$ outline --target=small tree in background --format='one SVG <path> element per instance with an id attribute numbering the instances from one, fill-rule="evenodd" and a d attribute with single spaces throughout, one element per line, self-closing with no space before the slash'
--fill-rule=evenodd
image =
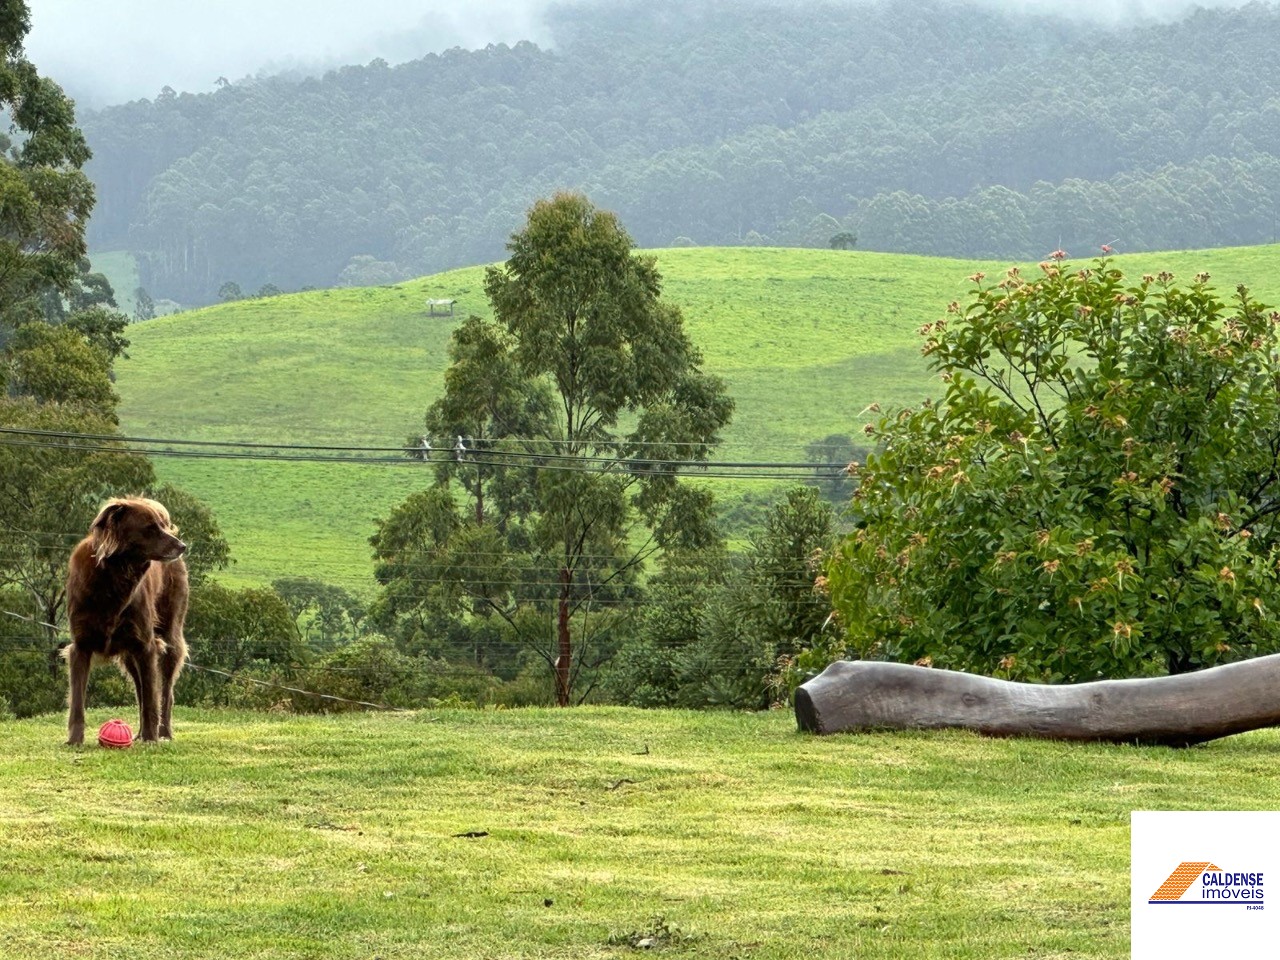
<path id="1" fill-rule="evenodd" d="M 586 696 L 579 681 L 609 656 L 626 618 L 619 607 L 629 599 L 643 564 L 661 551 L 700 549 L 718 541 L 709 492 L 679 482 L 680 464 L 705 460 L 734 409 L 721 380 L 702 372 L 700 352 L 686 334 L 680 309 L 661 298 L 661 278 L 653 258 L 635 254 L 633 242 L 614 214 L 596 209 L 582 194 L 561 194 L 533 205 L 523 229 L 510 238 L 508 261 L 486 271 L 485 288 L 495 320 L 470 319 L 453 335 L 443 397 L 428 411 L 426 425 L 438 438 L 467 435 L 437 475 L 442 488 L 456 475 L 468 476 L 466 491 L 475 502 L 474 520 L 462 520 L 447 489 L 412 497 L 391 513 L 372 540 L 384 591 L 372 614 L 376 620 L 415 618 L 431 624 L 441 617 L 496 617 L 550 666 L 560 706 Z"/>
<path id="2" fill-rule="evenodd" d="M 306 659 L 306 652 L 289 606 L 273 590 L 258 588 L 233 589 L 208 580 L 192 590 L 185 631 L 199 669 L 185 671 L 179 681 L 179 699 L 184 702 L 199 701 L 228 705 L 246 702 L 245 685 L 236 682 L 237 678 L 264 676 L 276 681 L 291 679 L 290 672 Z M 252 705 L 266 706 L 281 702 L 284 693 L 259 686 L 247 700 Z M 257 699 L 265 692 L 269 698 L 265 703 Z"/>
<path id="3" fill-rule="evenodd" d="M 865 458 L 869 451 L 854 444 L 853 438 L 846 434 L 830 434 L 825 437 L 807 444 L 805 450 L 805 461 L 815 464 L 814 479 L 807 482 L 816 487 L 826 501 L 840 509 L 846 508 L 854 488 L 851 466 L 854 462 Z"/>
<path id="4" fill-rule="evenodd" d="M 862 473 L 854 504 L 865 520 L 828 567 L 828 588 L 853 652 L 1026 679 L 1064 681 L 1182 672 L 1280 649 L 1280 550 L 1280 376 L 1276 328 L 1280 317 L 1253 301 L 1243 287 L 1227 303 L 1209 287 L 1207 274 L 1182 287 L 1167 272 L 1131 282 L 1107 259 L 1081 270 L 1067 268 L 1058 252 L 1030 281 L 1014 269 L 994 285 L 977 273 L 967 305 L 952 304 L 945 319 L 924 326 L 925 352 L 948 385 L 941 403 L 903 412 L 870 429 L 882 446 Z"/>
<path id="5" fill-rule="evenodd" d="M 829 607 L 824 596 L 814 590 L 817 568 L 835 540 L 835 513 L 814 488 L 791 488 L 769 509 L 760 531 L 751 540 L 745 553 L 734 558 L 719 550 L 666 554 L 656 575 L 646 585 L 646 599 L 636 635 L 621 651 L 609 679 L 609 693 L 616 701 L 639 706 L 722 707 L 761 709 L 775 701 L 784 683 L 797 670 L 797 654 L 814 648 L 825 649 L 830 641 Z"/>
<path id="6" fill-rule="evenodd" d="M 154 299 L 144 287 L 140 286 L 135 289 L 135 304 L 134 319 L 140 321 L 154 319 L 156 315 L 156 305 Z"/>
<path id="7" fill-rule="evenodd" d="M 298 627 L 299 632 L 312 651 L 326 652 L 355 640 L 362 635 L 361 626 L 366 614 L 365 604 L 361 599 L 344 588 L 312 578 L 292 576 L 272 580 L 272 589 L 287 605 Z"/>

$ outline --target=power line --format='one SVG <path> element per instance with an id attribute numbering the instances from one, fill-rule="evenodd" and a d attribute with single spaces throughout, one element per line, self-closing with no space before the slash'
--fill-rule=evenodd
<path id="1" fill-rule="evenodd" d="M 623 473 L 633 476 L 673 474 L 682 469 L 696 471 L 698 477 L 724 479 L 760 479 L 795 480 L 836 479 L 846 475 L 845 469 L 831 464 L 787 461 L 723 461 L 542 453 L 530 451 L 492 451 L 459 445 L 457 453 L 410 447 L 341 447 L 144 438 L 5 427 L 0 427 L 0 445 L 90 452 L 204 459 L 333 463 L 348 465 L 405 465 L 453 463 L 498 468 L 517 468 L 595 473 Z M 161 444 L 184 447 L 176 450 L 142 445 Z M 531 440 L 519 442 L 535 445 L 546 441 Z M 265 452 L 281 450 L 306 451 L 293 453 Z M 41 438 L 30 440 L 13 439 L 18 436 Z M 74 441 L 54 444 L 48 440 Z M 333 455 L 336 450 L 352 455 Z M 395 452 L 398 456 L 375 455 Z"/>
<path id="2" fill-rule="evenodd" d="M 279 455 L 255 453 L 229 453 L 112 447 L 77 444 L 51 444 L 34 441 L 0 439 L 0 446 L 42 447 L 98 453 L 201 459 L 327 463 L 355 466 L 417 466 L 421 461 L 394 457 L 339 457 L 316 455 Z M 685 475 L 693 479 L 732 479 L 789 480 L 834 479 L 843 475 L 843 471 L 828 474 L 815 467 L 804 473 L 751 471 L 715 472 L 705 468 L 715 464 L 698 464 L 690 468 L 699 472 Z M 650 469 L 648 465 L 664 465 L 657 461 L 646 461 L 645 468 L 629 469 L 627 460 L 608 461 L 624 470 L 594 469 L 563 464 L 531 463 L 522 465 L 526 469 L 616 475 L 656 475 L 662 471 L 675 476 L 675 470 L 661 471 Z M 520 465 L 496 460 L 484 460 L 472 457 L 462 464 L 512 468 Z M 770 467 L 766 462 L 759 467 Z"/>
<path id="3" fill-rule="evenodd" d="M 0 433 L 9 433 L 71 439 L 129 442 L 136 443 L 258 449 L 279 449 L 338 452 L 389 453 L 410 453 L 423 450 L 421 446 L 407 445 L 386 446 L 294 444 L 258 441 L 220 441 L 170 438 L 156 438 L 50 430 L 35 428 L 0 427 Z M 540 437 L 466 437 L 467 443 L 532 445 L 545 444 L 556 446 L 580 445 L 585 441 Z M 597 441 L 602 445 L 610 444 L 621 447 L 713 447 L 724 444 L 722 439 L 707 441 L 655 441 L 621 440 Z M 450 453 L 454 448 L 454 440 L 447 438 L 438 441 L 438 445 L 431 448 L 433 452 Z M 813 443 L 806 446 L 813 449 L 844 449 L 844 445 Z M 433 439 L 429 437 L 420 437 L 420 442 Z"/>
<path id="4" fill-rule="evenodd" d="M 32 428 L 0 427 L 0 433 L 78 440 L 87 440 L 180 446 L 186 445 L 219 448 L 280 449 L 340 452 L 395 452 L 402 453 L 415 449 L 403 445 L 391 447 L 353 446 L 330 446 L 271 443 L 255 441 L 215 441 L 168 438 L 154 438 L 49 430 Z"/>

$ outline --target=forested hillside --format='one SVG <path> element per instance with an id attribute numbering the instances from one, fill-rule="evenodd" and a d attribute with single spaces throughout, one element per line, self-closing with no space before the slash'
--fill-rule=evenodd
<path id="1" fill-rule="evenodd" d="M 807 4 L 648 1 L 553 8 L 550 50 L 526 43 L 433 55 L 395 67 L 379 61 L 306 80 L 244 80 L 204 95 L 162 95 L 83 116 L 100 197 L 89 234 L 95 249 L 131 249 L 141 256 L 141 280 L 151 293 L 189 303 L 211 301 L 228 280 L 245 290 L 379 282 L 502 257 L 504 241 L 534 198 L 571 186 L 618 212 L 640 245 L 755 244 L 826 247 L 837 234 L 854 234 L 859 248 L 976 257 L 1034 258 L 1060 245 L 1081 256 L 1110 241 L 1125 251 L 1265 242 L 1276 237 L 1280 190 L 1280 8 L 1259 2 L 1236 10 L 1199 11 L 1176 23 L 1117 26 L 1001 14 L 955 3 Z"/>

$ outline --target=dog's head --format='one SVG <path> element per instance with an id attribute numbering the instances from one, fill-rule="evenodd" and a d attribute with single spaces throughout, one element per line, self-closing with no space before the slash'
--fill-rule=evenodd
<path id="1" fill-rule="evenodd" d="M 107 501 L 91 525 L 90 534 L 93 555 L 99 564 L 114 556 L 129 556 L 141 559 L 166 562 L 176 560 L 186 552 L 187 546 L 176 536 L 177 530 L 164 506 L 153 500 L 142 498 L 123 498 Z"/>

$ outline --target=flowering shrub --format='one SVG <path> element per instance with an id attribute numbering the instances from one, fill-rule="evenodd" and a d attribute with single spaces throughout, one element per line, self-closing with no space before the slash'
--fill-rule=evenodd
<path id="1" fill-rule="evenodd" d="M 1057 681 L 1177 673 L 1280 649 L 1280 588 L 1277 584 L 1280 532 L 1280 360 L 1277 354 L 1277 315 L 1253 301 L 1242 286 L 1228 302 L 1217 296 L 1204 273 L 1183 287 L 1167 272 L 1129 282 L 1108 258 L 1074 270 L 1057 250 L 1032 279 L 1013 269 L 997 283 L 977 273 L 966 305 L 952 303 L 945 317 L 921 329 L 925 353 L 946 384 L 942 401 L 887 417 L 869 429 L 880 449 L 861 470 L 855 508 L 864 521 L 831 558 L 825 583 L 852 654 L 915 661 L 1018 679 Z"/>

